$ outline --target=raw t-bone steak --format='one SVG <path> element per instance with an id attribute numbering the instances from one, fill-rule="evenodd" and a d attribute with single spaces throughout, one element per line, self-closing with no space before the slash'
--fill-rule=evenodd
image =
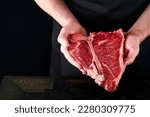
<path id="1" fill-rule="evenodd" d="M 105 88 L 104 89 L 110 92 L 111 92 L 115 91 L 117 87 L 123 73 L 125 69 L 125 66 L 123 61 L 124 49 L 124 41 L 125 41 L 122 29 L 119 29 L 119 30 L 112 32 L 98 32 L 90 33 L 89 37 L 84 36 L 80 34 L 76 34 L 68 36 L 69 43 L 68 50 L 73 58 L 80 64 L 86 73 L 88 75 L 92 78 L 96 80 L 94 81 L 101 86 Z"/>

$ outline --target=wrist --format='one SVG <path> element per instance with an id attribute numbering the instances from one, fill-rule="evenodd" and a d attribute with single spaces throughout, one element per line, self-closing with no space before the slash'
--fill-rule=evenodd
<path id="1" fill-rule="evenodd" d="M 73 23 L 73 24 L 80 25 L 79 21 L 76 19 L 69 19 L 65 22 L 67 23 L 64 23 L 64 25 L 61 26 L 64 27 Z"/>
<path id="2" fill-rule="evenodd" d="M 147 37 L 147 33 L 146 32 L 141 30 L 142 29 L 135 28 L 137 29 L 130 29 L 128 32 L 128 33 L 137 37 L 138 37 L 137 40 L 138 38 L 140 43 Z"/>

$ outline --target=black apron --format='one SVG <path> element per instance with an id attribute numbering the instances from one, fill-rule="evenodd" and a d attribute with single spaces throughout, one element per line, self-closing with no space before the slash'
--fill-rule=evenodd
<path id="1" fill-rule="evenodd" d="M 125 31 L 126 31 L 130 28 L 145 9 L 149 3 L 149 0 L 65 0 L 65 2 L 69 8 L 82 25 L 87 31 L 89 34 L 89 32 L 102 31 L 110 31 L 115 30 L 119 28 L 121 28 Z M 57 38 L 60 31 L 62 27 L 54 20 L 53 23 L 52 43 L 52 50 L 50 68 L 50 76 L 82 76 L 82 73 L 76 68 L 68 62 L 64 56 L 60 51 L 60 45 L 57 41 Z"/>

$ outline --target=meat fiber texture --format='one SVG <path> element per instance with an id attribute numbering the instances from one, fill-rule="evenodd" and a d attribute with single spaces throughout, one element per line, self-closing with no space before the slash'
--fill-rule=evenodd
<path id="1" fill-rule="evenodd" d="M 124 42 L 125 40 L 124 35 L 121 28 L 119 30 L 111 32 L 97 32 L 89 33 L 91 34 L 87 37 L 80 34 L 75 34 L 68 36 L 69 43 L 68 50 L 73 58 L 74 58 L 76 62 L 80 64 L 86 73 L 86 75 L 90 76 L 91 78 L 95 79 L 95 82 L 106 90 L 110 92 L 114 92 L 116 90 L 123 73 L 125 69 L 124 60 L 123 62 L 124 50 Z"/>

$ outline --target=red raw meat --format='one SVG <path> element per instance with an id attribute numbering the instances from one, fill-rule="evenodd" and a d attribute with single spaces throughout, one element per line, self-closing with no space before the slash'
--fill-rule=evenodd
<path id="1" fill-rule="evenodd" d="M 123 31 L 122 33 L 122 29 L 119 29 L 119 30 L 112 32 L 98 32 L 90 33 L 89 37 L 84 36 L 80 34 L 76 34 L 68 36 L 69 43 L 68 50 L 73 58 L 81 65 L 86 72 L 91 78 L 95 79 L 95 82 L 101 86 L 105 88 L 104 89 L 110 92 L 111 92 L 115 91 L 117 87 L 123 73 L 125 69 L 125 66 L 123 61 L 124 49 L 124 40 L 125 42 Z"/>

